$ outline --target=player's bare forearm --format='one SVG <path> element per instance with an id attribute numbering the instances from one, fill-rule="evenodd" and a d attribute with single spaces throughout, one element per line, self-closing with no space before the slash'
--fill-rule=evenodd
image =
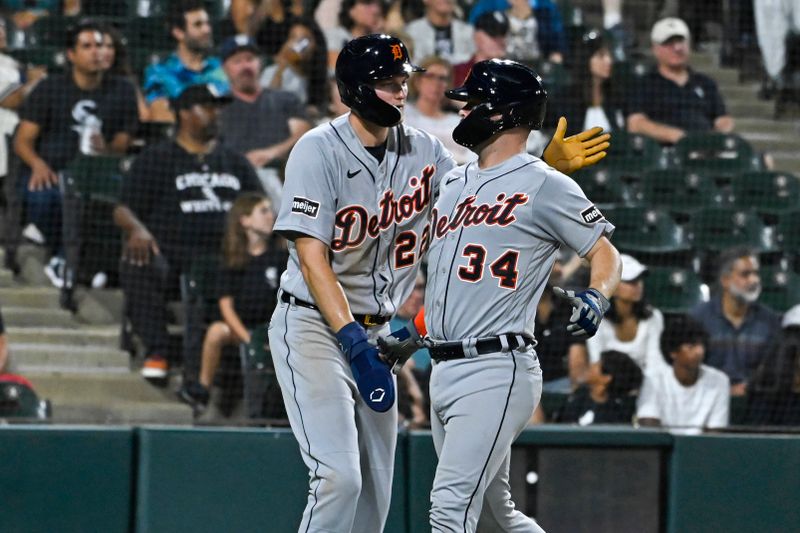
<path id="1" fill-rule="evenodd" d="M 324 243 L 312 237 L 301 237 L 296 239 L 295 243 L 302 273 L 312 295 L 324 318 L 334 332 L 338 332 L 346 325 L 354 321 L 347 299 L 341 285 L 331 267 L 328 259 L 329 249 Z"/>
<path id="2" fill-rule="evenodd" d="M 591 266 L 590 286 L 600 292 L 609 300 L 620 282 L 621 269 L 622 267 L 619 253 L 606 237 L 602 236 L 595 244 L 586 256 Z"/>
<path id="3" fill-rule="evenodd" d="M 225 322 L 237 338 L 241 341 L 246 342 L 250 342 L 250 335 L 247 329 L 236 312 L 234 306 L 233 298 L 229 296 L 220 298 L 219 303 L 220 312 L 224 322 Z"/>
<path id="4" fill-rule="evenodd" d="M 656 418 L 638 418 L 638 425 L 642 427 L 661 427 L 661 421 Z"/>
<path id="5" fill-rule="evenodd" d="M 681 129 L 650 120 L 647 116 L 642 113 L 635 113 L 628 117 L 627 122 L 627 128 L 630 133 L 638 133 L 652 138 L 660 142 L 665 143 L 673 144 L 679 141 L 686 133 Z"/>

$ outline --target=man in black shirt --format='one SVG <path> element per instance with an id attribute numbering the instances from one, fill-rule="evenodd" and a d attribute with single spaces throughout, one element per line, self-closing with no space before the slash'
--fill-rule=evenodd
<path id="1" fill-rule="evenodd" d="M 689 132 L 717 131 L 725 133 L 733 131 L 734 121 L 726 112 L 725 105 L 716 84 L 712 79 L 689 68 L 690 36 L 688 26 L 679 18 L 667 18 L 659 21 L 654 25 L 651 33 L 652 49 L 657 62 L 656 68 L 642 79 L 636 82 L 629 92 L 631 96 L 630 113 L 627 119 L 627 127 L 630 132 L 644 134 L 664 144 L 674 144 Z"/>
<path id="2" fill-rule="evenodd" d="M 280 205 L 282 185 L 276 168 L 284 163 L 289 152 L 303 134 L 311 128 L 303 106 L 296 94 L 286 91 L 261 88 L 259 81 L 261 64 L 256 43 L 245 36 L 236 36 L 226 40 L 219 49 L 224 70 L 229 79 L 233 102 L 223 109 L 220 117 L 222 142 L 247 158 L 254 167 L 275 209 Z"/>
<path id="3" fill-rule="evenodd" d="M 121 200 L 114 212 L 115 223 L 122 228 L 127 237 L 121 272 L 122 285 L 126 295 L 129 317 L 134 330 L 144 342 L 147 356 L 142 371 L 144 377 L 161 382 L 167 377 L 166 291 L 173 289 L 178 275 L 189 268 L 193 258 L 218 254 L 226 215 L 239 192 L 262 190 L 252 167 L 243 156 L 217 142 L 219 107 L 231 99 L 219 96 L 213 85 L 193 85 L 186 88 L 173 103 L 178 121 L 177 137 L 147 148 L 135 161 L 123 182 Z M 184 377 L 195 382 L 199 368 L 199 345 L 201 337 L 184 343 Z"/>
<path id="4" fill-rule="evenodd" d="M 56 286 L 63 286 L 63 260 L 59 258 L 61 243 L 61 197 L 58 186 L 59 174 L 76 155 L 122 154 L 126 152 L 137 125 L 138 116 L 135 87 L 124 78 L 104 74 L 100 54 L 103 38 L 102 29 L 91 21 L 80 24 L 68 31 L 66 56 L 72 67 L 67 73 L 49 76 L 36 87 L 20 109 L 20 122 L 14 142 L 14 150 L 25 166 L 18 178 L 18 190 L 25 203 L 28 221 L 34 223 L 43 234 L 53 257 L 45 271 Z"/>

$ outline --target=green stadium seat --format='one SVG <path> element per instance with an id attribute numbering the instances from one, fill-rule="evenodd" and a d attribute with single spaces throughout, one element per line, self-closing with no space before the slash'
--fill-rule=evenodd
<path id="1" fill-rule="evenodd" d="M 112 214 L 119 197 L 121 184 L 121 158 L 106 156 L 77 156 L 61 174 L 61 185 L 63 196 L 63 217 L 62 228 L 67 276 L 67 280 L 85 280 L 97 272 L 117 272 L 121 248 L 121 233 L 112 221 Z M 62 305 L 67 308 L 74 308 L 72 297 L 72 283 L 68 283 L 62 291 Z"/>
<path id="2" fill-rule="evenodd" d="M 776 240 L 781 249 L 785 252 L 793 254 L 800 254 L 800 232 L 798 227 L 800 220 L 800 207 L 790 211 L 781 212 L 778 216 L 778 222 L 776 226 Z"/>
<path id="3" fill-rule="evenodd" d="M 45 420 L 51 417 L 51 407 L 49 400 L 40 400 L 36 393 L 26 385 L 10 381 L 2 381 L 0 384 L 0 420 L 6 419 Z"/>
<path id="4" fill-rule="evenodd" d="M 204 304 L 212 304 L 215 308 L 218 297 L 217 281 L 221 266 L 220 256 L 216 255 L 205 255 L 201 254 L 192 258 L 192 262 L 187 271 L 181 275 L 181 286 L 183 303 L 198 302 Z"/>
<path id="5" fill-rule="evenodd" d="M 706 209 L 693 214 L 687 226 L 689 237 L 695 249 L 701 251 L 718 252 L 733 246 L 748 246 L 760 252 L 769 252 L 775 249 L 774 240 L 759 217 L 754 213 L 734 208 L 721 208 Z"/>
<path id="6" fill-rule="evenodd" d="M 773 217 L 782 212 L 794 210 L 800 207 L 800 182 L 797 177 L 787 172 L 761 171 L 747 172 L 734 177 L 731 183 L 731 189 L 736 207 L 743 209 L 753 209 L 763 216 Z"/>
<path id="7" fill-rule="evenodd" d="M 542 61 L 533 66 L 541 78 L 545 89 L 551 94 L 555 94 L 564 88 L 567 84 L 567 76 L 563 64 L 546 61 Z"/>
<path id="8" fill-rule="evenodd" d="M 676 169 L 656 169 L 648 172 L 642 181 L 642 200 L 644 204 L 655 207 L 663 208 L 678 216 L 685 216 L 702 209 L 718 205 L 722 202 L 722 195 L 716 188 L 712 179 L 700 173 Z"/>
<path id="9" fill-rule="evenodd" d="M 611 145 L 608 151 L 608 155 L 599 163 L 602 167 L 631 172 L 640 173 L 650 169 L 667 167 L 667 160 L 660 145 L 652 139 L 641 135 L 620 131 L 612 133 Z"/>
<path id="10" fill-rule="evenodd" d="M 752 170 L 759 170 L 761 166 L 760 160 L 750 144 L 740 136 L 733 134 L 711 133 L 689 133 L 675 145 L 675 154 L 678 166 L 683 169 L 711 174 L 729 175 Z"/>
<path id="11" fill-rule="evenodd" d="M 29 47 L 12 50 L 11 54 L 21 65 L 32 66 L 44 66 L 51 72 L 65 68 L 67 62 L 63 47 L 51 46 L 31 46 Z"/>
<path id="12" fill-rule="evenodd" d="M 628 205 L 633 203 L 633 198 L 629 188 L 620 178 L 618 174 L 611 170 L 606 168 L 601 168 L 589 167 L 575 174 L 573 178 L 581 187 L 588 198 L 600 208 L 620 206 Z"/>
<path id="13" fill-rule="evenodd" d="M 708 296 L 708 288 L 693 271 L 687 269 L 667 267 L 648 267 L 648 272 L 645 281 L 645 285 L 648 301 L 662 312 L 669 313 L 686 313 L 699 302 L 707 300 Z"/>
<path id="14" fill-rule="evenodd" d="M 49 15 L 40 18 L 34 23 L 30 30 L 30 36 L 29 45 L 38 46 L 52 46 L 63 50 L 66 46 L 67 31 L 69 27 L 76 23 L 78 19 L 74 17 L 68 17 Z"/>
<path id="15" fill-rule="evenodd" d="M 175 44 L 170 35 L 167 22 L 163 17 L 134 17 L 127 26 L 126 33 L 129 50 L 139 49 L 140 50 L 148 50 L 151 54 L 166 50 L 171 50 L 175 48 Z"/>
<path id="16" fill-rule="evenodd" d="M 760 301 L 774 310 L 781 313 L 800 303 L 800 275 L 789 270 L 785 270 L 778 267 L 762 267 L 760 271 L 762 290 Z"/>
<path id="17" fill-rule="evenodd" d="M 690 247 L 685 238 L 682 228 L 663 210 L 641 207 L 622 207 L 603 210 L 604 215 L 616 228 L 610 240 L 621 250 L 633 254 L 641 253 L 652 254 L 669 254 L 688 251 Z"/>

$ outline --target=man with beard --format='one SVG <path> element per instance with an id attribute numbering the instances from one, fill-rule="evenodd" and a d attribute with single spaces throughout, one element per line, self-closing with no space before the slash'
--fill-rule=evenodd
<path id="1" fill-rule="evenodd" d="M 218 57 L 209 57 L 213 47 L 212 26 L 202 0 L 178 0 L 172 3 L 168 20 L 171 34 L 177 43 L 176 51 L 160 63 L 148 67 L 145 72 L 143 90 L 149 109 L 149 120 L 159 122 L 174 122 L 174 117 L 169 107 L 169 100 L 177 97 L 188 85 L 211 83 L 222 93 L 227 92 L 228 82 Z"/>
<path id="2" fill-rule="evenodd" d="M 737 396 L 746 395 L 748 384 L 755 370 L 766 356 L 771 345 L 780 334 L 780 317 L 767 307 L 757 302 L 761 291 L 758 258 L 752 250 L 744 247 L 736 247 L 721 253 L 719 261 L 719 293 L 709 301 L 697 305 L 691 312 L 692 317 L 699 321 L 709 335 L 706 357 L 707 364 L 724 371 L 731 380 L 731 395 Z"/>
<path id="3" fill-rule="evenodd" d="M 233 102 L 222 110 L 220 118 L 222 142 L 247 158 L 254 167 L 275 208 L 280 207 L 282 184 L 278 176 L 278 168 L 285 160 L 289 152 L 303 134 L 311 128 L 299 98 L 291 92 L 261 88 L 259 82 L 261 64 L 256 43 L 247 36 L 238 36 L 227 39 L 222 45 L 220 51 L 224 71 L 230 83 Z"/>
<path id="4" fill-rule="evenodd" d="M 188 86 L 173 103 L 177 120 L 176 137 L 150 146 L 137 157 L 123 182 L 120 202 L 114 210 L 114 221 L 127 235 L 120 273 L 127 304 L 127 313 L 134 331 L 144 343 L 146 359 L 142 371 L 142 376 L 161 384 L 167 377 L 167 362 L 165 356 L 168 346 L 166 301 L 177 295 L 177 280 L 180 273 L 188 271 L 194 258 L 218 254 L 227 213 L 239 193 L 247 191 L 262 191 L 252 167 L 244 157 L 218 142 L 218 117 L 220 105 L 231 101 L 229 97 L 220 97 L 213 85 Z M 184 383 L 197 381 L 202 330 L 189 328 L 196 333 L 183 345 Z"/>

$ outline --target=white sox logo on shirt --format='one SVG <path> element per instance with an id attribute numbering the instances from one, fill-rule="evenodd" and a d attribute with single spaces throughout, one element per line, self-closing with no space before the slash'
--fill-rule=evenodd
<path id="1" fill-rule="evenodd" d="M 435 166 L 429 164 L 422 170 L 421 177 L 410 177 L 409 184 L 414 190 L 411 194 L 402 195 L 396 199 L 392 190 L 385 191 L 379 203 L 380 211 L 377 215 L 370 216 L 368 210 L 360 205 L 350 205 L 339 210 L 335 216 L 335 225 L 337 236 L 331 242 L 331 250 L 336 251 L 359 246 L 367 236 L 374 239 L 382 232 L 387 230 L 395 224 L 400 224 L 405 221 L 424 211 L 431 201 L 432 195 L 432 178 L 435 173 Z"/>

